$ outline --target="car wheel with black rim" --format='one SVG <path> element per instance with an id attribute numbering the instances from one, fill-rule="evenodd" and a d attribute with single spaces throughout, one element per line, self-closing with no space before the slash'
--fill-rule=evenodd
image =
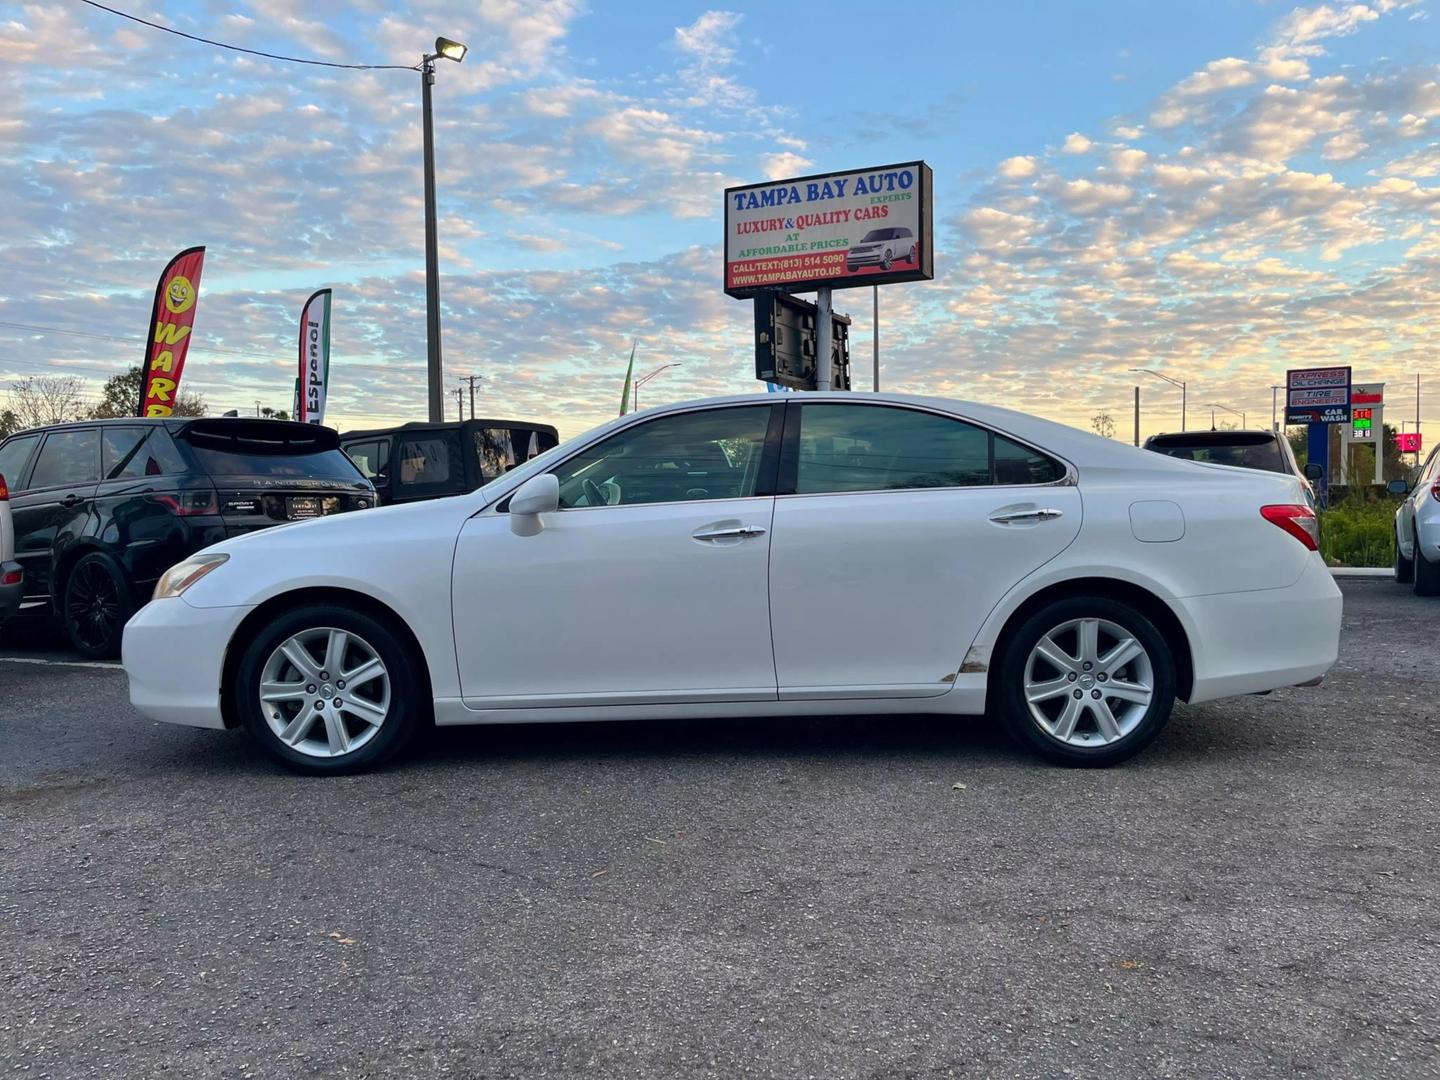
<path id="1" fill-rule="evenodd" d="M 400 751 L 418 724 L 421 684 L 414 674 L 418 660 L 402 637 L 386 623 L 360 611 L 340 606 L 318 605 L 292 609 L 271 622 L 245 647 L 231 691 L 234 710 L 251 736 L 282 762 L 299 771 L 317 774 L 340 774 L 373 767 Z"/>
<path id="2" fill-rule="evenodd" d="M 890 270 L 893 264 L 893 252 L 887 249 L 884 253 L 881 262 L 881 268 L 886 271 Z"/>
<path id="3" fill-rule="evenodd" d="M 1005 725 L 1014 738 L 1052 761 L 1076 766 L 1103 766 L 1118 763 L 1140 751 L 1157 736 L 1171 715 L 1175 698 L 1175 664 L 1166 640 L 1142 612 L 1124 603 L 1101 597 L 1076 597 L 1057 601 L 1030 615 L 1009 638 L 1000 663 L 997 689 Z"/>
<path id="4" fill-rule="evenodd" d="M 133 610 L 130 587 L 122 569 L 109 557 L 98 551 L 82 556 L 66 577 L 61 602 L 61 612 L 67 634 L 74 648 L 90 659 L 109 659 L 119 655 L 123 629 Z"/>
<path id="5" fill-rule="evenodd" d="M 918 259 L 918 253 L 917 246 L 913 245 L 910 249 L 909 256 L 907 261 L 913 265 L 917 263 Z"/>
<path id="6" fill-rule="evenodd" d="M 1414 577 L 1414 564 L 1413 559 L 1405 557 L 1400 549 L 1398 534 L 1393 538 L 1394 546 L 1394 559 L 1393 563 L 1394 579 L 1398 584 L 1412 584 Z"/>
<path id="7" fill-rule="evenodd" d="M 1417 529 L 1412 526 L 1412 587 L 1414 594 L 1422 596 L 1440 596 L 1440 564 L 1430 562 L 1425 556 L 1421 547 Z"/>

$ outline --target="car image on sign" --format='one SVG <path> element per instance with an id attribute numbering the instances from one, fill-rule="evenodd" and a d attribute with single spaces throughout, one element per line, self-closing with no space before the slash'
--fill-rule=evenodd
<path id="1" fill-rule="evenodd" d="M 272 755 L 315 774 L 366 768 L 397 752 L 421 725 L 714 717 L 926 713 L 945 718 L 995 710 L 1022 745 L 1063 764 L 1110 765 L 1136 753 L 1159 734 L 1176 699 L 1197 702 L 1315 682 L 1336 662 L 1342 598 L 1317 549 L 1315 519 L 1295 476 L 1179 461 L 1005 409 L 942 399 L 847 392 L 712 399 L 633 412 L 532 459 L 475 492 L 332 517 L 225 540 L 171 568 L 124 633 L 131 702 L 149 718 L 211 728 L 243 727 Z"/>
<path id="2" fill-rule="evenodd" d="M 853 272 L 862 266 L 876 266 L 888 272 L 895 260 L 913 264 L 918 262 L 918 248 L 916 239 L 911 229 L 899 227 L 877 229 L 867 232 L 858 244 L 847 250 L 846 271 Z"/>

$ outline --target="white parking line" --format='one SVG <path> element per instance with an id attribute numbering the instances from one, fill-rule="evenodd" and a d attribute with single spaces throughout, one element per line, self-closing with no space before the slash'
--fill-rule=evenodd
<path id="1" fill-rule="evenodd" d="M 122 670 L 122 664 L 111 662 L 92 662 L 57 660 L 23 657 L 8 657 L 0 656 L 0 663 L 14 663 L 47 666 L 56 666 Z"/>

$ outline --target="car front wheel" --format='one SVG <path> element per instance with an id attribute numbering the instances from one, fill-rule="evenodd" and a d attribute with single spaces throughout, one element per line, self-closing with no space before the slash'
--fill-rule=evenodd
<path id="1" fill-rule="evenodd" d="M 893 264 L 893 252 L 887 249 L 883 255 L 881 261 L 881 268 L 886 271 L 890 270 Z"/>
<path id="2" fill-rule="evenodd" d="M 1115 764 L 1136 754 L 1156 737 L 1170 717 L 1175 698 L 1175 665 L 1167 642 L 1146 616 L 1127 604 L 1101 597 L 1076 597 L 1055 602 L 1029 616 L 1010 638 L 1000 662 L 998 692 L 1004 723 L 1013 737 L 1048 759 L 1068 765 L 1101 766 Z"/>
<path id="3" fill-rule="evenodd" d="M 249 733 L 274 756 L 298 771 L 319 774 L 348 773 L 375 766 L 400 751 L 418 725 L 420 685 L 414 674 L 417 659 L 392 627 L 360 611 L 338 606 L 320 605 L 294 609 L 271 621 L 245 648 L 232 689 L 234 709 Z"/>

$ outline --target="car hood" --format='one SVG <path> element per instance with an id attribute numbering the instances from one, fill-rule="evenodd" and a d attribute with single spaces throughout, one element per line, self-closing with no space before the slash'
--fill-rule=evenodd
<path id="1" fill-rule="evenodd" d="M 232 537 L 204 550 L 208 552 L 235 553 L 250 557 L 266 549 L 283 550 L 296 545 L 342 545 L 397 541 L 418 530 L 442 529 L 452 523 L 456 533 L 464 521 L 485 504 L 472 493 L 447 498 L 375 508 L 287 523 Z"/>

